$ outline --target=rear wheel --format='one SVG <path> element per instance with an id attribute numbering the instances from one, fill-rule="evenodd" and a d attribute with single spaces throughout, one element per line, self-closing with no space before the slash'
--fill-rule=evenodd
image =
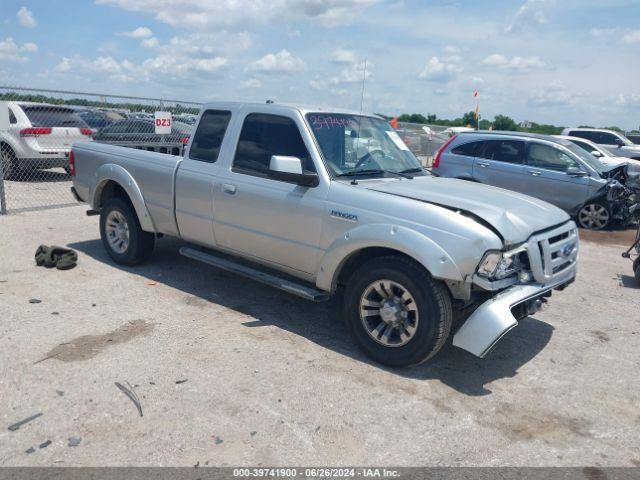
<path id="1" fill-rule="evenodd" d="M 135 211 L 130 202 L 116 197 L 107 201 L 101 210 L 100 225 L 100 232 L 103 245 L 109 255 L 116 263 L 124 265 L 136 265 L 142 263 L 148 259 L 152 253 L 155 241 L 154 233 L 145 232 L 141 227 Z"/>
<path id="2" fill-rule="evenodd" d="M 580 227 L 593 230 L 601 230 L 610 226 L 611 222 L 611 214 L 609 208 L 602 203 L 598 202 L 589 202 L 580 209 L 577 215 L 577 220 Z"/>
<path id="3" fill-rule="evenodd" d="M 9 179 L 17 174 L 18 170 L 16 162 L 16 158 L 12 150 L 3 144 L 0 148 L 2 159 L 2 174 L 4 179 Z"/>
<path id="4" fill-rule="evenodd" d="M 434 356 L 443 346 L 450 332 L 452 321 L 451 301 L 446 287 L 441 283 L 432 279 L 428 272 L 414 261 L 403 257 L 390 256 L 377 258 L 366 263 L 351 275 L 345 293 L 345 316 L 348 328 L 355 341 L 366 354 L 377 362 L 394 367 L 410 366 L 423 362 Z"/>

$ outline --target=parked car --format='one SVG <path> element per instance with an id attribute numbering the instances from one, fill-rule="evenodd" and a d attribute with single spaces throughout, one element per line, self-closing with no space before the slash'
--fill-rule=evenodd
<path id="1" fill-rule="evenodd" d="M 41 168 L 45 169 L 61 167 L 69 172 L 69 153 L 73 142 L 82 139 L 90 139 L 92 132 L 88 126 L 77 114 L 73 108 L 63 106 L 26 102 L 7 102 L 9 112 L 9 128 L 5 131 L 0 131 L 0 147 L 2 158 L 2 172 L 5 178 L 10 178 L 28 169 Z"/>
<path id="2" fill-rule="evenodd" d="M 92 213 L 99 213 L 101 238 L 106 251 L 115 262 L 131 266 L 150 258 L 157 234 L 170 235 L 199 246 L 181 247 L 182 255 L 267 284 L 312 301 L 324 301 L 337 292 L 344 292 L 344 314 L 350 333 L 364 352 L 376 361 L 396 367 L 416 364 L 435 356 L 452 332 L 454 309 L 463 321 L 453 335 L 453 345 L 482 357 L 521 319 L 537 311 L 554 289 L 563 289 L 575 279 L 578 250 L 577 228 L 565 212 L 545 202 L 502 189 L 429 175 L 385 119 L 342 110 L 318 110 L 271 104 L 213 103 L 205 105 L 183 158 L 97 143 L 77 142 L 73 152 L 75 171 L 73 191 L 79 201 L 89 202 Z M 353 143 L 352 131 L 364 131 L 379 146 L 362 157 L 349 155 L 346 146 Z"/>
<path id="3" fill-rule="evenodd" d="M 633 159 L 640 160 L 640 145 L 635 144 L 625 137 L 622 133 L 615 131 L 603 129 L 579 128 L 565 128 L 561 133 L 562 135 L 583 138 L 589 140 L 598 145 L 606 149 L 615 156 L 619 156 L 628 157 Z"/>
<path id="4" fill-rule="evenodd" d="M 88 126 L 96 131 L 117 121 L 124 120 L 126 117 L 118 112 L 106 110 L 92 109 L 84 109 L 78 111 L 78 115 L 83 119 Z"/>
<path id="5" fill-rule="evenodd" d="M 440 132 L 440 134 L 449 138 L 450 138 L 461 133 L 470 132 L 476 131 L 474 130 L 476 129 L 469 127 L 450 127 Z"/>
<path id="6" fill-rule="evenodd" d="M 590 141 L 583 138 L 559 135 L 556 135 L 557 138 L 562 138 L 572 142 L 573 143 L 600 160 L 604 164 L 608 167 L 613 167 L 618 166 L 624 163 L 632 163 L 640 165 L 640 160 L 636 160 L 626 157 L 612 155 L 609 151 Z"/>
<path id="7" fill-rule="evenodd" d="M 608 228 L 617 217 L 607 199 L 607 186 L 613 170 L 570 141 L 557 137 L 515 132 L 476 132 L 461 134 L 451 139 L 438 153 L 434 159 L 432 171 L 440 176 L 458 178 L 509 189 L 541 199 L 560 207 L 574 217 L 581 227 L 592 229 Z"/>
<path id="8" fill-rule="evenodd" d="M 176 121 L 172 122 L 171 133 L 166 135 L 160 135 L 155 133 L 155 125 L 153 119 L 127 119 L 115 122 L 101 129 L 93 135 L 93 139 L 98 142 L 133 146 L 158 143 L 179 144 L 187 144 L 193 130 L 193 126 Z"/>

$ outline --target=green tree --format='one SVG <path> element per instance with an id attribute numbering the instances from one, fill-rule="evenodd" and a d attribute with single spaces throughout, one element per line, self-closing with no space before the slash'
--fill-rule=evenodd
<path id="1" fill-rule="evenodd" d="M 476 117 L 475 116 L 475 112 L 471 111 L 466 113 L 465 113 L 462 118 L 462 122 L 463 126 L 468 126 L 475 127 L 477 123 Z"/>
<path id="2" fill-rule="evenodd" d="M 497 115 L 494 117 L 493 126 L 494 130 L 509 131 L 518 131 L 518 126 L 515 121 L 511 118 L 507 116 L 503 115 Z"/>

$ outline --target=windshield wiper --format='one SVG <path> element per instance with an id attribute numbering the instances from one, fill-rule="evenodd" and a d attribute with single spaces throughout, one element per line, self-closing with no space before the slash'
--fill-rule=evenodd
<path id="1" fill-rule="evenodd" d="M 424 171 L 425 170 L 424 167 L 415 167 L 403 170 L 397 173 L 403 174 L 416 173 L 420 173 Z"/>
<path id="2" fill-rule="evenodd" d="M 346 172 L 341 173 L 336 175 L 336 177 L 353 177 L 359 175 L 389 174 L 394 175 L 401 178 L 413 179 L 413 176 L 409 175 L 408 172 L 397 172 L 388 170 L 380 169 L 365 169 L 361 170 L 357 170 Z"/>

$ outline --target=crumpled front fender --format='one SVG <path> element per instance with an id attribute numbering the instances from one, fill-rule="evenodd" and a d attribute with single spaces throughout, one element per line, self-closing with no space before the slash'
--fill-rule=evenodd
<path id="1" fill-rule="evenodd" d="M 456 264 L 446 251 L 428 237 L 414 230 L 405 227 L 388 224 L 368 224 L 359 226 L 347 232 L 332 243 L 326 251 L 321 261 L 316 282 L 317 287 L 326 291 L 334 291 L 337 285 L 337 281 L 341 268 L 352 255 L 363 249 L 371 247 L 379 247 L 392 249 L 405 254 L 414 259 L 425 267 L 431 274 L 435 278 L 457 281 L 463 281 L 464 279 Z"/>

